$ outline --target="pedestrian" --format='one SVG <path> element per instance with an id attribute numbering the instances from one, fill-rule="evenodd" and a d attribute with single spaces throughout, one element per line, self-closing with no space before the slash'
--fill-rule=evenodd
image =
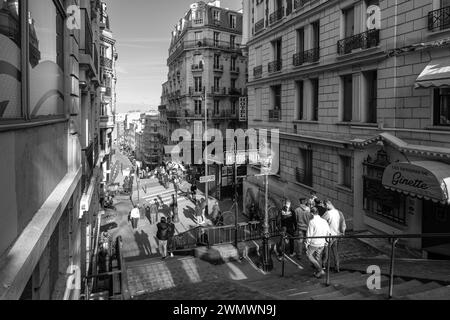
<path id="1" fill-rule="evenodd" d="M 281 227 L 280 238 L 276 246 L 277 258 L 278 261 L 281 261 L 284 253 L 285 255 L 287 251 L 290 245 L 289 246 L 289 241 L 288 237 L 287 230 L 286 226 Z"/>
<path id="2" fill-rule="evenodd" d="M 306 244 L 307 256 L 309 260 L 313 265 L 316 270 L 314 274 L 315 278 L 319 278 L 326 274 L 322 268 L 322 260 L 323 252 L 327 243 L 326 237 L 330 236 L 330 229 L 327 221 L 320 217 L 318 210 L 315 206 L 311 210 L 313 217 L 308 226 L 307 233 L 308 240 L 307 238 Z M 315 238 L 311 239 L 310 237 L 324 237 L 322 238 Z"/>
<path id="3" fill-rule="evenodd" d="M 257 208 L 256 209 L 256 204 L 253 202 L 252 202 L 249 209 L 249 221 L 259 221 L 260 219 Z"/>
<path id="4" fill-rule="evenodd" d="M 198 238 L 197 245 L 197 246 L 202 247 L 200 246 L 205 246 L 209 248 L 210 247 L 209 240 L 208 236 L 205 230 L 206 229 L 201 228 L 200 235 Z"/>
<path id="5" fill-rule="evenodd" d="M 197 187 L 194 180 L 193 182 L 192 180 L 191 186 L 190 188 L 192 197 L 192 201 L 195 202 L 196 198 L 196 195 Z"/>
<path id="6" fill-rule="evenodd" d="M 318 210 L 320 217 L 324 217 L 323 216 L 327 210 L 324 202 L 317 198 L 313 201 L 315 201 L 315 206 Z"/>
<path id="7" fill-rule="evenodd" d="M 313 217 L 312 216 L 310 207 L 307 204 L 307 198 L 302 198 L 298 201 L 300 201 L 300 205 L 295 211 L 296 220 L 297 224 L 297 236 L 300 238 L 296 242 L 297 246 L 296 247 L 297 258 L 300 259 L 303 253 L 305 239 L 309 223 Z"/>
<path id="8" fill-rule="evenodd" d="M 295 242 L 293 238 L 296 234 L 297 225 L 295 212 L 291 206 L 291 201 L 287 200 L 285 205 L 282 209 L 280 213 L 280 218 L 281 220 L 279 224 L 281 228 L 286 227 L 287 236 L 289 237 L 289 254 L 292 258 L 294 255 L 294 249 Z"/>
<path id="9" fill-rule="evenodd" d="M 166 221 L 166 217 L 162 217 L 160 222 L 157 225 L 157 235 L 159 251 L 162 257 L 164 260 L 167 256 L 167 244 L 169 236 L 169 226 Z"/>
<path id="10" fill-rule="evenodd" d="M 178 213 L 178 209 L 177 200 L 174 194 L 172 194 L 172 201 L 171 205 L 172 213 L 172 219 L 174 219 L 174 218 Z"/>
<path id="11" fill-rule="evenodd" d="M 316 202 L 317 196 L 315 191 L 311 191 L 310 194 L 310 196 L 307 202 L 307 205 L 311 208 L 316 206 Z"/>
<path id="12" fill-rule="evenodd" d="M 169 228 L 168 235 L 168 242 L 167 246 L 168 254 L 171 256 L 169 257 L 173 257 L 174 244 L 174 240 L 173 238 L 175 234 L 175 226 L 170 217 L 167 218 L 167 223 Z"/>
<path id="13" fill-rule="evenodd" d="M 155 197 L 154 202 L 150 207 L 150 216 L 151 224 L 157 223 L 159 217 L 158 216 L 159 206 L 158 201 Z"/>
<path id="14" fill-rule="evenodd" d="M 346 224 L 342 212 L 336 209 L 330 200 L 327 200 L 325 203 L 327 210 L 322 218 L 328 222 L 330 230 L 332 236 L 340 236 L 345 234 Z M 331 255 L 328 257 L 328 250 L 326 251 L 323 263 L 326 264 L 329 259 L 333 258 L 329 263 L 334 262 L 334 268 L 336 272 L 340 272 L 339 250 L 339 239 L 331 239 L 329 243 Z"/>
<path id="15" fill-rule="evenodd" d="M 220 213 L 220 209 L 219 204 L 217 200 L 215 200 L 212 210 L 210 219 L 215 222 L 217 219 Z"/>
<path id="16" fill-rule="evenodd" d="M 146 218 L 150 221 L 150 224 L 152 224 L 151 219 L 151 213 L 150 206 L 147 204 L 145 208 L 145 214 Z"/>
<path id="17" fill-rule="evenodd" d="M 140 211 L 138 205 L 136 204 L 132 210 L 130 216 L 132 224 L 132 228 L 135 229 L 137 228 L 139 219 L 140 217 Z"/>

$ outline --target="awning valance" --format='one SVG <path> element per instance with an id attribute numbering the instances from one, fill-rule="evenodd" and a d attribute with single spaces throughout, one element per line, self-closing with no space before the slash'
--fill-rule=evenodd
<path id="1" fill-rule="evenodd" d="M 415 162 L 400 162 L 389 165 L 384 171 L 382 183 L 385 188 L 419 198 L 444 203 L 450 203 L 450 165 L 441 162 L 433 161 L 419 161 Z"/>
<path id="2" fill-rule="evenodd" d="M 443 58 L 432 60 L 422 72 L 417 79 L 415 85 L 416 88 L 445 87 L 450 87 L 450 57 L 445 57 L 447 58 Z"/>

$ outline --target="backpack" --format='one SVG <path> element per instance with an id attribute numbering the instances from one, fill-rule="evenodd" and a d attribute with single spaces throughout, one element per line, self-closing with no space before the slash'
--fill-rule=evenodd
<path id="1" fill-rule="evenodd" d="M 347 229 L 345 218 L 342 212 L 340 211 L 339 210 L 340 219 L 339 226 L 339 230 L 340 234 L 345 235 L 346 227 Z"/>

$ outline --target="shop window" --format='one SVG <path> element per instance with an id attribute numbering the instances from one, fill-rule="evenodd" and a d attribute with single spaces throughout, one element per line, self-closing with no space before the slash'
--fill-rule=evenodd
<path id="1" fill-rule="evenodd" d="M 445 88 L 443 89 L 434 89 L 434 97 L 433 102 L 434 106 L 433 110 L 434 116 L 434 125 L 439 126 L 450 126 L 450 89 Z"/>
<path id="2" fill-rule="evenodd" d="M 382 179 L 385 168 L 390 164 L 388 157 L 385 151 L 382 149 L 377 154 L 375 159 L 369 156 L 363 164 L 364 166 L 364 185 L 363 189 L 364 205 L 364 210 L 369 214 L 400 225 L 406 225 L 406 197 L 400 193 L 388 190 L 382 184 Z"/>

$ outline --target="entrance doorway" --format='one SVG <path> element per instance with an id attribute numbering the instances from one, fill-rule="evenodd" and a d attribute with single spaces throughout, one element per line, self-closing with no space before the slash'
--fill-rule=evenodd
<path id="1" fill-rule="evenodd" d="M 422 222 L 422 233 L 450 233 L 450 205 L 444 205 L 430 201 L 423 201 Z M 424 238 L 422 241 L 422 249 L 428 253 L 428 259 L 446 259 L 450 260 L 450 238 Z"/>

